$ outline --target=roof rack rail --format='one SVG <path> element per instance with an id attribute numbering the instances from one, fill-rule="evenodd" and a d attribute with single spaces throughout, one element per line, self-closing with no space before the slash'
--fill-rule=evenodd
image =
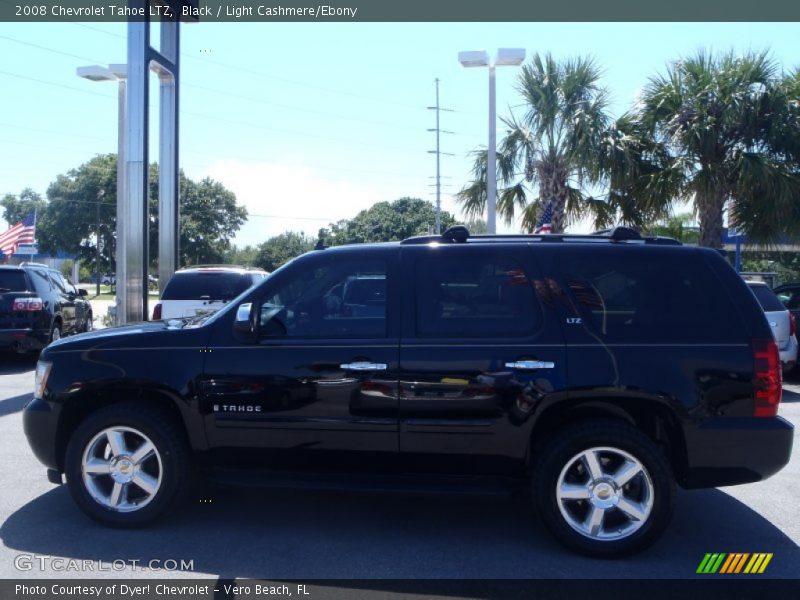
<path id="1" fill-rule="evenodd" d="M 600 230 L 593 233 L 590 235 L 605 236 L 614 242 L 626 240 L 641 240 L 643 239 L 639 231 L 632 228 L 622 226 L 618 226 L 610 229 Z"/>
<path id="2" fill-rule="evenodd" d="M 404 244 L 448 243 L 465 243 L 471 236 L 469 230 L 465 225 L 453 225 L 440 235 L 435 235 L 417 236 L 404 239 L 399 243 Z"/>
<path id="3" fill-rule="evenodd" d="M 36 262 L 30 261 L 24 261 L 18 264 L 18 266 L 34 266 L 48 268 L 52 268 L 47 265 L 48 264 Z"/>
<path id="4" fill-rule="evenodd" d="M 627 227 L 616 227 L 587 234 L 485 234 L 471 235 L 466 227 L 461 224 L 450 228 L 439 236 L 433 235 L 413 237 L 403 240 L 400 244 L 455 243 L 464 243 L 468 241 L 485 242 L 493 240 L 502 241 L 533 241 L 550 243 L 567 242 L 599 242 L 606 241 L 614 243 L 630 242 L 632 243 L 666 245 L 682 245 L 680 241 L 667 237 L 643 237 L 637 230 Z"/>
<path id="5" fill-rule="evenodd" d="M 462 243 L 466 242 L 470 235 L 468 228 L 464 225 L 455 225 L 447 229 L 442 235 L 442 237 L 453 242 Z"/>
<path id="6" fill-rule="evenodd" d="M 233 264 L 199 264 L 195 265 L 187 265 L 178 270 L 194 269 L 203 268 L 226 268 L 246 270 L 264 270 L 259 267 L 251 266 L 245 266 Z"/>

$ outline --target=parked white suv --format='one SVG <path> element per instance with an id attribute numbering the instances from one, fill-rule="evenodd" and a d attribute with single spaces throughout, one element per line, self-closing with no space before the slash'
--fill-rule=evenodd
<path id="1" fill-rule="evenodd" d="M 795 317 L 788 310 L 766 283 L 748 280 L 747 284 L 758 300 L 764 311 L 778 346 L 780 358 L 784 372 L 789 372 L 796 366 L 798 351 L 798 343 L 796 337 L 796 328 Z"/>
<path id="2" fill-rule="evenodd" d="M 178 270 L 167 283 L 160 301 L 155 305 L 152 320 L 191 317 L 210 313 L 217 310 L 246 290 L 263 280 L 269 273 L 260 269 L 252 269 L 229 265 L 202 265 Z"/>

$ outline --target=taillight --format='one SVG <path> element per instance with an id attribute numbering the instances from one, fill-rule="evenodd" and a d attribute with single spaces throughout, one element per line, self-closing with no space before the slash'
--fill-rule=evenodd
<path id="1" fill-rule="evenodd" d="M 777 415 L 782 393 L 782 380 L 780 359 L 777 345 L 773 338 L 769 340 L 754 340 L 752 345 L 754 360 L 754 417 L 773 417 Z"/>
<path id="2" fill-rule="evenodd" d="M 157 303 L 154 307 L 153 313 L 152 320 L 161 320 L 162 316 L 162 305 L 161 303 Z"/>
<path id="3" fill-rule="evenodd" d="M 36 297 L 29 297 L 27 298 L 15 298 L 12 304 L 12 311 L 17 312 L 33 312 L 43 310 L 43 299 Z"/>
<path id="4" fill-rule="evenodd" d="M 796 335 L 797 331 L 797 323 L 796 316 L 792 313 L 790 311 L 790 335 Z"/>

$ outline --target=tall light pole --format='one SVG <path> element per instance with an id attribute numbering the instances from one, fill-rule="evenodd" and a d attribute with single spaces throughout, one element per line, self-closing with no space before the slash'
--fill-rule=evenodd
<path id="1" fill-rule="evenodd" d="M 77 75 L 91 81 L 118 81 L 118 140 L 117 173 L 117 229 L 115 290 L 116 288 L 116 313 L 115 324 L 124 324 L 126 312 L 124 305 L 125 301 L 126 261 L 126 243 L 123 236 L 119 234 L 120 230 L 120 224 L 127 218 L 125 184 L 126 114 L 126 94 L 127 64 L 111 64 L 107 67 L 96 65 L 81 67 L 77 68 Z"/>
<path id="2" fill-rule="evenodd" d="M 486 51 L 463 51 L 458 54 L 459 62 L 466 68 L 489 67 L 489 113 L 487 167 L 487 232 L 491 234 L 496 233 L 496 98 L 496 86 L 495 67 L 500 66 L 518 66 L 525 60 L 525 49 L 517 48 L 499 48 L 495 59 L 491 61 Z"/>

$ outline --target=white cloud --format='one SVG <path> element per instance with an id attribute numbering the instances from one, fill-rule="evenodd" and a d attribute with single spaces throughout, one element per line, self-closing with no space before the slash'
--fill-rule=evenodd
<path id="1" fill-rule="evenodd" d="M 349 218 L 378 201 L 395 199 L 405 194 L 393 190 L 394 185 L 362 181 L 317 171 L 311 167 L 298 163 L 246 162 L 234 160 L 222 160 L 210 164 L 201 174 L 219 181 L 236 194 L 238 203 L 247 207 L 250 216 L 248 222 L 238 233 L 234 243 L 239 246 L 261 243 L 270 237 L 286 231 L 302 231 L 315 236 L 319 229 L 338 219 Z"/>

